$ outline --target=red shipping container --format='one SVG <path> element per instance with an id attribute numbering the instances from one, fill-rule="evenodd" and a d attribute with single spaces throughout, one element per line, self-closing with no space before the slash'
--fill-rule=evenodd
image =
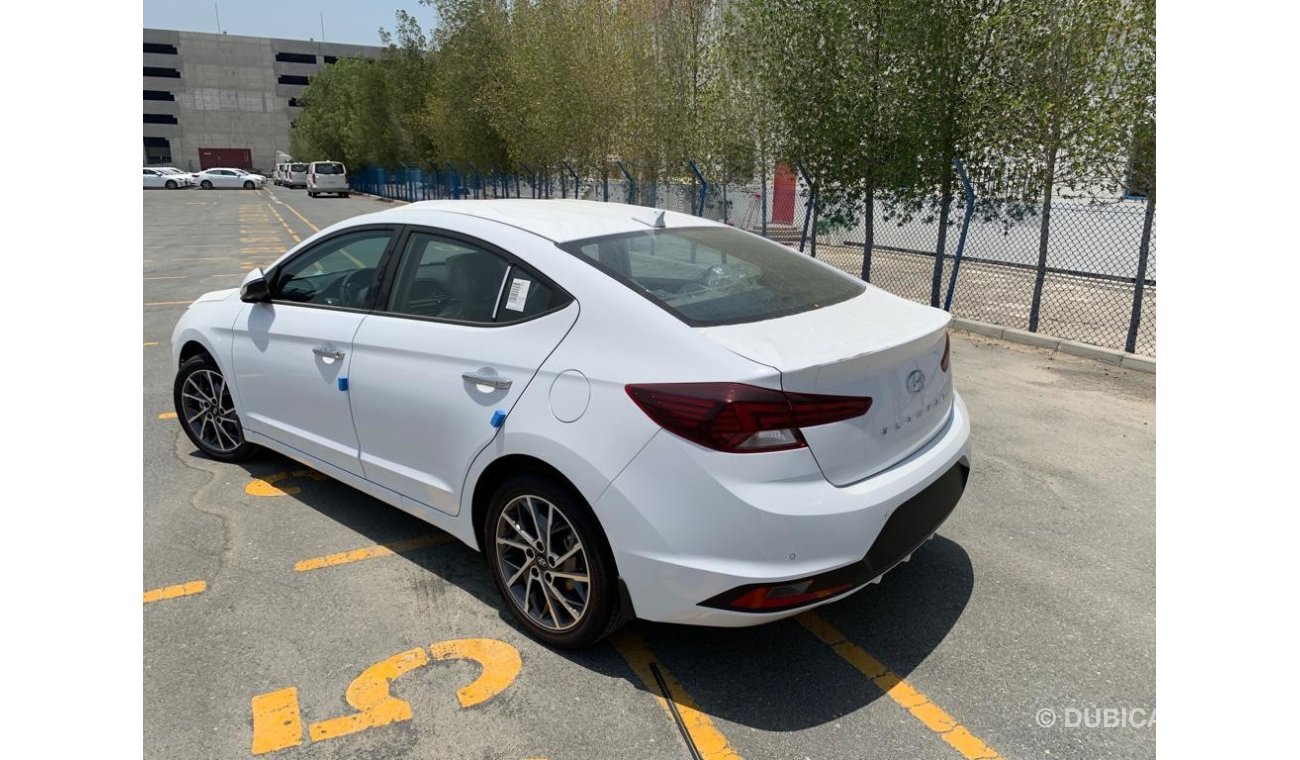
<path id="1" fill-rule="evenodd" d="M 216 167 L 237 168 L 248 170 L 253 168 L 251 158 L 251 149 L 243 148 L 203 148 L 198 148 L 200 170 Z"/>

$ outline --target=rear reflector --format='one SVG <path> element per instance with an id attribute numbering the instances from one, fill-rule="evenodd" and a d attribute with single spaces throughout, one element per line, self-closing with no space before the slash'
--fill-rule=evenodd
<path id="1" fill-rule="evenodd" d="M 872 398 L 790 393 L 737 383 L 682 383 L 669 384 L 627 385 L 626 391 L 635 403 L 653 420 L 667 430 L 706 447 L 725 452 L 767 452 L 806 447 L 800 428 L 832 423 L 854 418 L 865 414 L 871 406 Z"/>

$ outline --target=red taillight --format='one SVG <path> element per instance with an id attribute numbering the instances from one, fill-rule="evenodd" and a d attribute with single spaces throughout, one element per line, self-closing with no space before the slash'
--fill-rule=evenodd
<path id="1" fill-rule="evenodd" d="M 671 432 L 715 450 L 736 453 L 793 449 L 807 446 L 799 428 L 847 420 L 865 414 L 871 405 L 871 398 L 791 393 L 736 383 L 683 383 L 667 384 L 628 385 L 626 389 L 633 401 L 657 423 Z"/>
<path id="2" fill-rule="evenodd" d="M 946 372 L 949 370 L 950 362 L 950 338 L 947 334 L 945 337 L 945 348 L 941 360 L 940 367 L 942 371 Z"/>

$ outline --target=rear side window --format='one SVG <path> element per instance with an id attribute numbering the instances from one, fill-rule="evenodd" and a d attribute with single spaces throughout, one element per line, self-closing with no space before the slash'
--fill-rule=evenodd
<path id="1" fill-rule="evenodd" d="M 843 274 L 828 269 L 785 246 L 730 228 L 653 229 L 562 244 L 561 248 L 582 258 L 694 327 L 753 322 L 790 315 L 842 302 L 864 292 L 865 286 Z"/>
<path id="2" fill-rule="evenodd" d="M 561 291 L 557 291 L 532 272 L 494 252 L 470 243 L 429 233 L 417 232 L 410 235 L 390 302 L 389 312 L 398 314 L 443 320 L 484 324 L 504 323 L 520 321 L 568 304 L 571 298 Z"/>

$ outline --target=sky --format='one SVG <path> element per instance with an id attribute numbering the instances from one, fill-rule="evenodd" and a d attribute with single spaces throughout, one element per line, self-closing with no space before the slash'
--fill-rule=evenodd
<path id="1" fill-rule="evenodd" d="M 427 32 L 434 24 L 434 11 L 414 0 L 216 0 L 143 0 L 143 27 L 148 28 L 216 33 L 218 13 L 222 30 L 229 34 L 306 40 L 321 39 L 321 14 L 324 16 L 324 41 L 370 45 L 380 45 L 379 31 L 381 27 L 392 31 L 396 26 L 395 11 L 401 8 L 414 15 Z"/>

